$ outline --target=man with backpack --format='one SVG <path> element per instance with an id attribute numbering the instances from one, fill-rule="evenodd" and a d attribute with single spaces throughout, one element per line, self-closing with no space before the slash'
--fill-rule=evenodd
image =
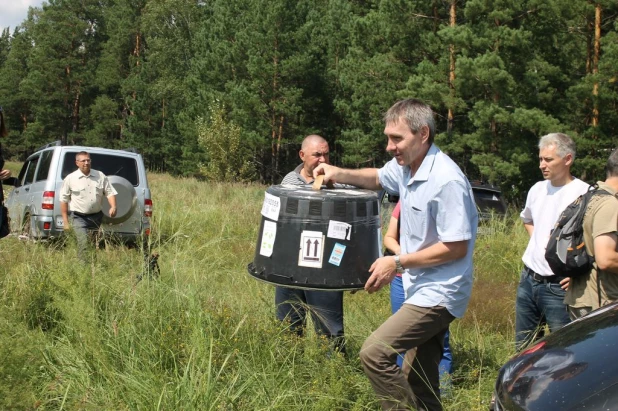
<path id="1" fill-rule="evenodd" d="M 567 308 L 564 302 L 565 290 L 568 285 L 568 278 L 552 271 L 545 258 L 545 251 L 551 231 L 563 210 L 589 188 L 588 184 L 572 176 L 570 170 L 575 158 L 575 144 L 569 136 L 561 133 L 550 133 L 539 140 L 539 166 L 545 180 L 535 184 L 529 191 L 525 206 L 520 216 L 530 237 L 528 245 L 522 258 L 524 265 L 517 290 L 516 307 L 516 345 L 518 350 L 542 335 L 542 327 L 547 324 L 552 332 L 569 323 Z"/>
<path id="2" fill-rule="evenodd" d="M 584 316 L 593 310 L 611 302 L 618 300 L 618 235 L 618 199 L 615 195 L 618 191 L 618 150 L 614 150 L 608 160 L 606 167 L 606 181 L 597 183 L 598 191 L 603 190 L 611 195 L 593 195 L 590 199 L 586 209 L 583 221 L 583 232 L 586 252 L 594 258 L 594 263 L 589 273 L 572 277 L 566 292 L 565 302 L 568 306 L 569 318 L 574 319 Z"/>

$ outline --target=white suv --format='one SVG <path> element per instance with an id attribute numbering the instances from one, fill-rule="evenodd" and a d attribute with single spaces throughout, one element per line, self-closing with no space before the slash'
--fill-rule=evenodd
<path id="1" fill-rule="evenodd" d="M 15 187 L 8 196 L 5 202 L 11 217 L 12 231 L 21 233 L 35 239 L 47 239 L 60 236 L 63 232 L 63 221 L 60 209 L 59 194 L 63 180 L 67 175 L 76 170 L 75 157 L 78 152 L 85 151 L 90 154 L 93 169 L 103 172 L 117 191 L 117 214 L 113 219 L 109 215 L 109 204 L 105 198 L 103 202 L 103 211 L 104 215 L 102 227 L 105 234 L 124 241 L 137 242 L 150 234 L 150 218 L 152 214 L 152 200 L 142 156 L 132 150 L 117 150 L 93 147 L 75 146 L 62 146 L 58 141 L 37 149 L 25 162 L 15 182 Z"/>

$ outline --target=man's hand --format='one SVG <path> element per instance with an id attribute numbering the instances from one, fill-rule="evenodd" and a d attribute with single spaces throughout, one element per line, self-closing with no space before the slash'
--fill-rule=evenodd
<path id="1" fill-rule="evenodd" d="M 66 219 L 63 219 L 63 230 L 66 231 L 70 231 L 71 229 L 71 227 L 69 223 L 68 219 L 64 218 Z"/>
<path id="2" fill-rule="evenodd" d="M 560 281 L 561 288 L 566 291 L 568 288 L 570 284 L 570 277 L 567 277 Z"/>
<path id="3" fill-rule="evenodd" d="M 11 175 L 11 171 L 7 169 L 3 169 L 5 170 L 0 170 L 0 181 L 2 181 L 8 179 Z"/>
<path id="4" fill-rule="evenodd" d="M 373 190 L 377 190 L 382 188 L 379 182 L 379 178 L 378 169 L 372 168 L 367 168 L 354 170 L 337 167 L 323 163 L 317 166 L 313 171 L 314 180 L 318 175 L 324 175 L 324 183 L 327 184 L 330 182 L 334 183 L 347 184 L 354 186 L 358 188 L 363 188 Z"/>
<path id="5" fill-rule="evenodd" d="M 324 183 L 330 182 L 334 182 L 334 177 L 339 170 L 337 167 L 324 163 L 320 163 L 313 171 L 313 176 L 314 180 L 318 175 L 324 175 Z"/>
<path id="6" fill-rule="evenodd" d="M 111 195 L 107 197 L 110 206 L 109 213 L 110 217 L 115 217 L 117 212 L 116 201 L 116 197 L 115 195 Z"/>
<path id="7" fill-rule="evenodd" d="M 391 282 L 396 275 L 396 267 L 395 260 L 393 256 L 380 257 L 373 263 L 369 269 L 369 272 L 372 273 L 365 285 L 365 291 L 372 293 L 377 291 L 387 284 Z"/>

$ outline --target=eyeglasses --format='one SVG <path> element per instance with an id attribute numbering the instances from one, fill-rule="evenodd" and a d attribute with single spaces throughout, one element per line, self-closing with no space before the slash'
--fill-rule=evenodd
<path id="1" fill-rule="evenodd" d="M 90 163 L 91 163 L 91 159 L 86 159 L 82 160 L 76 160 L 77 162 Z"/>

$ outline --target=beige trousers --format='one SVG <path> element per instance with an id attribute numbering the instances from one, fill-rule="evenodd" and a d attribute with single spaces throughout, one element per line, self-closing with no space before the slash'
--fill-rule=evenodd
<path id="1" fill-rule="evenodd" d="M 442 410 L 439 388 L 439 364 L 442 354 L 444 337 L 449 325 L 455 319 L 444 306 L 422 307 L 404 303 L 402 307 L 369 336 L 364 343 L 360 352 L 361 362 L 376 394 L 380 399 L 383 410 L 396 411 L 416 408 L 420 410 Z M 406 352 L 402 369 L 396 365 L 398 352 Z"/>

